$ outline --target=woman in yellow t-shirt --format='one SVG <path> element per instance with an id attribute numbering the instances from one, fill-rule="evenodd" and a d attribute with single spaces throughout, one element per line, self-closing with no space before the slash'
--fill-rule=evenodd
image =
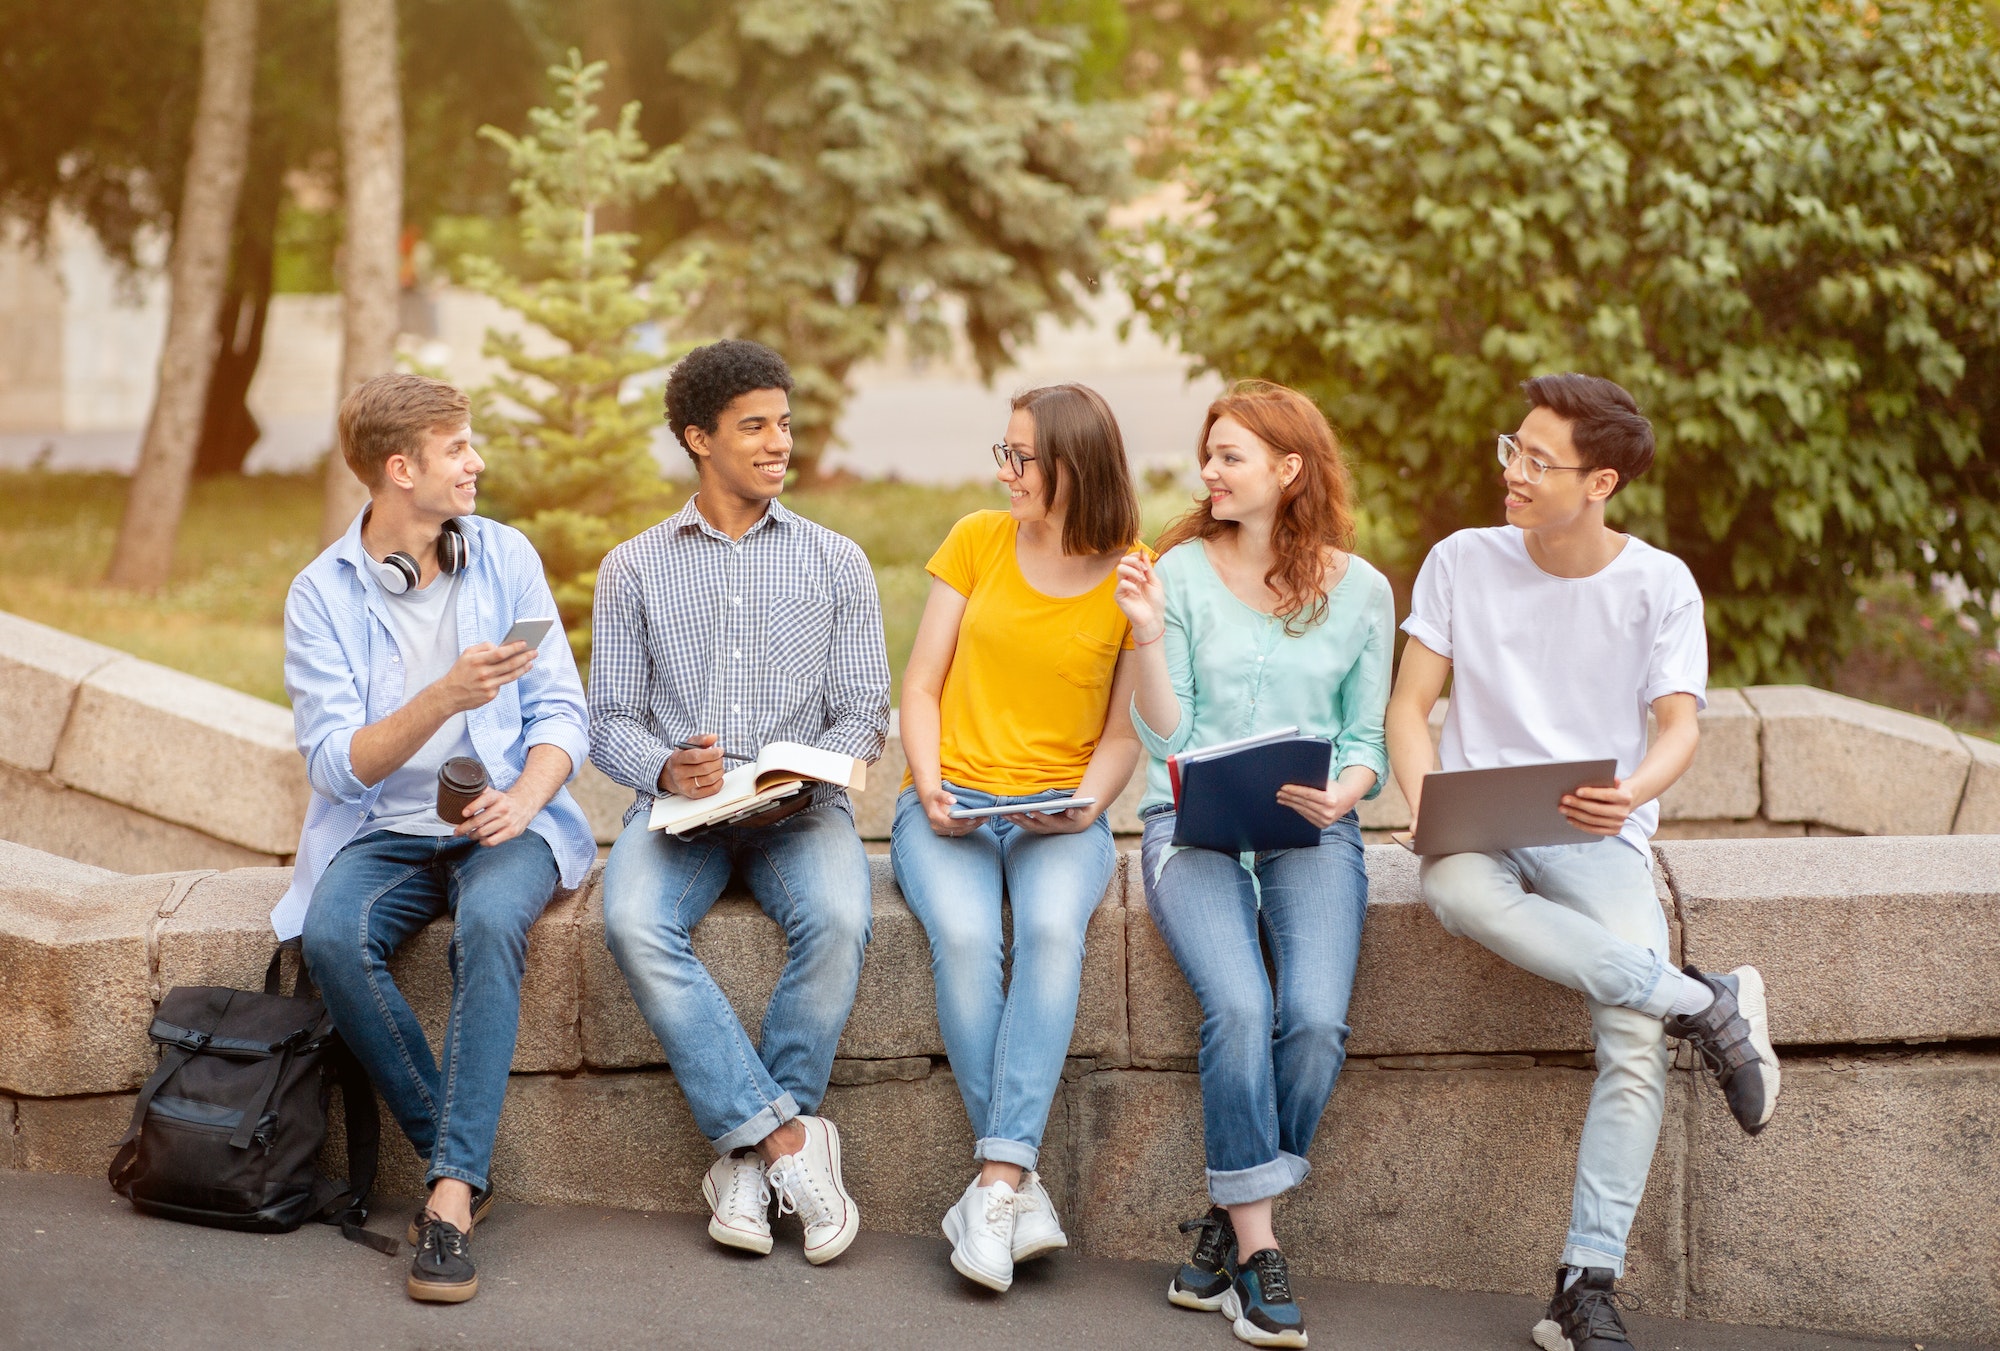
<path id="1" fill-rule="evenodd" d="M 1118 560 L 1137 538 L 1140 522 L 1118 425 L 1101 395 L 1068 383 L 1018 394 L 996 457 L 1011 507 L 962 518 L 927 565 L 934 579 L 904 679 L 899 726 L 911 774 L 898 800 L 891 855 L 901 891 L 930 936 L 940 1027 L 973 1130 L 979 1173 L 943 1220 L 956 1270 L 984 1287 L 1005 1291 L 1016 1262 L 1066 1246 L 1066 1237 L 1035 1171 L 1038 1150 L 1075 1022 L 1086 928 L 1111 878 L 1116 855 L 1104 814 L 1133 771 L 1140 748 L 1129 718 L 1133 681 L 1129 627 L 1114 598 Z M 966 820 L 952 811 L 1072 798 L 1090 803 L 1052 813 L 1021 812 Z M 1003 990 L 1002 887 L 1013 918 L 1011 976 Z"/>

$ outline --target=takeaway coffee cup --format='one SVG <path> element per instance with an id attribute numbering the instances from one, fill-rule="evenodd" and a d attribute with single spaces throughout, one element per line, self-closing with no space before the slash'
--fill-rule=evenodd
<path id="1" fill-rule="evenodd" d="M 484 767 L 477 759 L 462 756 L 449 759 L 439 768 L 438 781 L 437 814 L 446 824 L 457 825 L 463 821 L 466 809 L 488 786 L 488 776 Z"/>

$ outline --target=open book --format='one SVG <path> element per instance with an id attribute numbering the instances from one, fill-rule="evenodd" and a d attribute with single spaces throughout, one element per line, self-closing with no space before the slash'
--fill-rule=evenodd
<path id="1" fill-rule="evenodd" d="M 1267 733 L 1189 751 L 1168 759 L 1168 767 L 1177 813 L 1173 845 L 1181 847 L 1202 847 L 1235 854 L 1273 849 L 1311 847 L 1319 843 L 1321 831 L 1297 811 L 1279 804 L 1275 798 L 1281 786 L 1297 783 L 1323 789 L 1328 780 L 1333 744 L 1323 737 L 1301 736 L 1295 726 Z"/>
<path id="2" fill-rule="evenodd" d="M 765 745 L 756 759 L 726 772 L 717 793 L 695 800 L 676 794 L 655 798 L 647 826 L 677 835 L 756 814 L 793 795 L 810 790 L 815 782 L 828 782 L 857 792 L 865 788 L 867 764 L 842 753 L 778 740 Z"/>

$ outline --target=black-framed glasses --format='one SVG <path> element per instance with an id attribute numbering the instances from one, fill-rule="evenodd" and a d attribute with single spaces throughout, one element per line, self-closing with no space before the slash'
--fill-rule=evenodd
<path id="1" fill-rule="evenodd" d="M 1038 457 L 1033 454 L 1024 452 L 1005 442 L 993 444 L 991 449 L 996 465 L 1006 465 L 1017 477 L 1024 473 L 1024 465 L 1035 462 Z"/>
<path id="2" fill-rule="evenodd" d="M 1526 451 L 1513 434 L 1499 433 L 1497 440 L 1497 458 L 1504 469 L 1511 469 L 1517 460 L 1521 461 L 1523 478 L 1531 485 L 1537 485 L 1542 482 L 1546 474 L 1551 471 L 1590 472 L 1588 467 L 1553 465 Z"/>

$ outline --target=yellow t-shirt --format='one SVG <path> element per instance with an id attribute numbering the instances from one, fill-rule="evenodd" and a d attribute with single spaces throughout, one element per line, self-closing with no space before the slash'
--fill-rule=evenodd
<path id="1" fill-rule="evenodd" d="M 1115 570 L 1093 589 L 1077 597 L 1051 597 L 1033 588 L 1022 575 L 1015 554 L 1016 523 L 1005 510 L 975 512 L 959 521 L 927 564 L 929 573 L 967 598 L 953 659 L 942 689 L 940 767 L 945 781 L 1005 796 L 1076 788 L 1102 734 L 1119 650 L 1133 646 L 1128 624 L 1113 600 L 1117 579 Z"/>

